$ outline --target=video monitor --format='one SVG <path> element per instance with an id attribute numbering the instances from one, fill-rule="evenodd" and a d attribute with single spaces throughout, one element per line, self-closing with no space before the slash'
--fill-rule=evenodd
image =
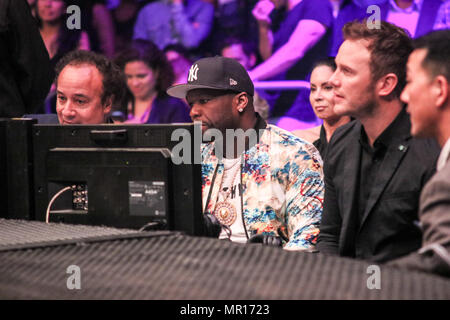
<path id="1" fill-rule="evenodd" d="M 195 135 L 201 134 L 201 128 L 193 124 L 113 125 L 109 124 L 97 125 L 43 125 L 37 124 L 32 127 L 35 219 L 43 221 L 112 226 L 122 228 L 140 228 L 146 225 L 156 225 L 160 228 L 183 231 L 190 235 L 200 235 L 202 230 L 200 140 L 194 139 Z"/>

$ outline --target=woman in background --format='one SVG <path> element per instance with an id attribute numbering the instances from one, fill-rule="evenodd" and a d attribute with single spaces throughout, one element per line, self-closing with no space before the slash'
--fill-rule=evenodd
<path id="1" fill-rule="evenodd" d="M 350 117 L 346 116 L 339 116 L 335 114 L 333 109 L 334 105 L 334 95 L 333 88 L 328 81 L 336 69 L 336 65 L 333 58 L 329 58 L 317 62 L 312 70 L 310 78 L 310 102 L 317 117 L 323 120 L 323 124 L 320 126 L 305 130 L 299 130 L 292 132 L 302 138 L 313 143 L 319 151 L 323 159 L 325 157 L 328 143 L 336 129 L 350 121 Z"/>
<path id="2" fill-rule="evenodd" d="M 69 16 L 66 12 L 66 7 L 71 4 L 69 0 L 36 0 L 36 15 L 41 35 L 47 49 L 51 62 L 53 68 L 61 57 L 67 53 L 76 49 L 89 50 L 90 46 L 88 36 L 86 32 L 81 30 L 75 29 L 72 30 L 67 28 L 66 23 Z"/>
<path id="3" fill-rule="evenodd" d="M 115 60 L 118 66 L 124 71 L 127 81 L 128 92 L 126 98 L 118 109 L 124 113 L 124 123 L 162 123 L 185 122 L 191 122 L 187 105 L 180 100 L 167 95 L 166 90 L 172 83 L 174 79 L 174 74 L 172 68 L 165 55 L 154 43 L 144 40 L 135 40 L 129 48 L 120 53 Z"/>
<path id="4" fill-rule="evenodd" d="M 188 51 L 180 44 L 172 44 L 174 45 L 169 45 L 164 48 L 164 51 L 167 59 L 170 63 L 174 72 L 174 80 L 172 85 L 182 84 L 185 83 L 188 76 L 189 70 L 191 66 L 193 61 L 189 57 Z"/>
<path id="5" fill-rule="evenodd" d="M 84 50 L 90 50 L 89 38 L 85 31 L 77 29 L 67 29 L 66 22 L 69 16 L 66 12 L 67 5 L 70 5 L 70 0 L 36 0 L 34 4 L 35 8 L 35 17 L 38 23 L 40 33 L 50 58 L 50 66 L 52 71 L 54 71 L 56 64 L 65 54 L 73 50 L 79 49 Z M 43 110 L 38 109 L 38 113 L 56 113 L 56 88 L 53 83 L 45 101 L 45 105 Z"/>

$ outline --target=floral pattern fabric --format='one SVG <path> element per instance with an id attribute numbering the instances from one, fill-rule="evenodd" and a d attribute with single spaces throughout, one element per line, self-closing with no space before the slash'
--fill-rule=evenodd
<path id="1" fill-rule="evenodd" d="M 260 137 L 259 142 L 244 153 L 241 173 L 242 211 L 245 229 L 248 237 L 257 234 L 279 235 L 280 231 L 290 240 L 283 244 L 283 248 L 289 250 L 301 250 L 314 251 L 318 236 L 323 205 L 324 191 L 322 160 L 316 148 L 311 144 L 276 126 L 268 125 Z M 202 144 L 202 179 L 203 213 L 213 213 L 219 191 L 220 185 L 224 170 L 223 164 L 214 154 L 214 143 Z"/>

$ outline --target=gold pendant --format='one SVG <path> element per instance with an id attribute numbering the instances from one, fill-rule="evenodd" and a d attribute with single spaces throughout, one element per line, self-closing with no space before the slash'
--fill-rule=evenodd
<path id="1" fill-rule="evenodd" d="M 230 226 L 236 221 L 237 215 L 235 207 L 230 203 L 223 201 L 222 202 L 218 202 L 215 207 L 214 214 L 221 224 L 228 226 Z"/>

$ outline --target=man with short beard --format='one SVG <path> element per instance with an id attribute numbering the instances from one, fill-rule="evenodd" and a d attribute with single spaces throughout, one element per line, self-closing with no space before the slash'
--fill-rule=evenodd
<path id="1" fill-rule="evenodd" d="M 343 31 L 345 41 L 341 45 L 336 58 L 337 69 L 329 81 L 335 89 L 335 114 L 351 116 L 358 120 L 338 128 L 329 144 L 324 166 L 325 180 L 325 190 L 324 211 L 318 243 L 320 252 L 381 262 L 390 260 L 409 253 L 419 248 L 421 243 L 421 230 L 418 224 L 418 202 L 421 189 L 435 171 L 435 164 L 439 151 L 438 145 L 433 140 L 423 140 L 412 138 L 410 132 L 410 119 L 399 97 L 405 83 L 407 58 L 412 50 L 411 40 L 404 30 L 386 22 L 381 22 L 381 29 L 369 29 L 365 23 L 352 22 L 345 25 Z"/>
<path id="2" fill-rule="evenodd" d="M 191 108 L 190 115 L 193 121 L 201 123 L 204 138 L 214 132 L 214 142 L 205 138 L 202 147 L 202 187 L 203 213 L 208 226 L 207 230 L 215 231 L 217 226 L 217 232 L 208 232 L 207 236 L 216 237 L 240 243 L 262 243 L 268 245 L 282 246 L 285 250 L 315 251 L 315 247 L 322 210 L 323 193 L 322 162 L 317 149 L 311 144 L 278 127 L 266 123 L 255 111 L 253 104 L 254 86 L 245 68 L 234 59 L 216 56 L 211 58 L 204 58 L 195 62 L 190 69 L 187 83 L 170 87 L 167 91 L 169 95 L 186 100 Z M 249 133 L 248 139 L 243 135 Z"/>

